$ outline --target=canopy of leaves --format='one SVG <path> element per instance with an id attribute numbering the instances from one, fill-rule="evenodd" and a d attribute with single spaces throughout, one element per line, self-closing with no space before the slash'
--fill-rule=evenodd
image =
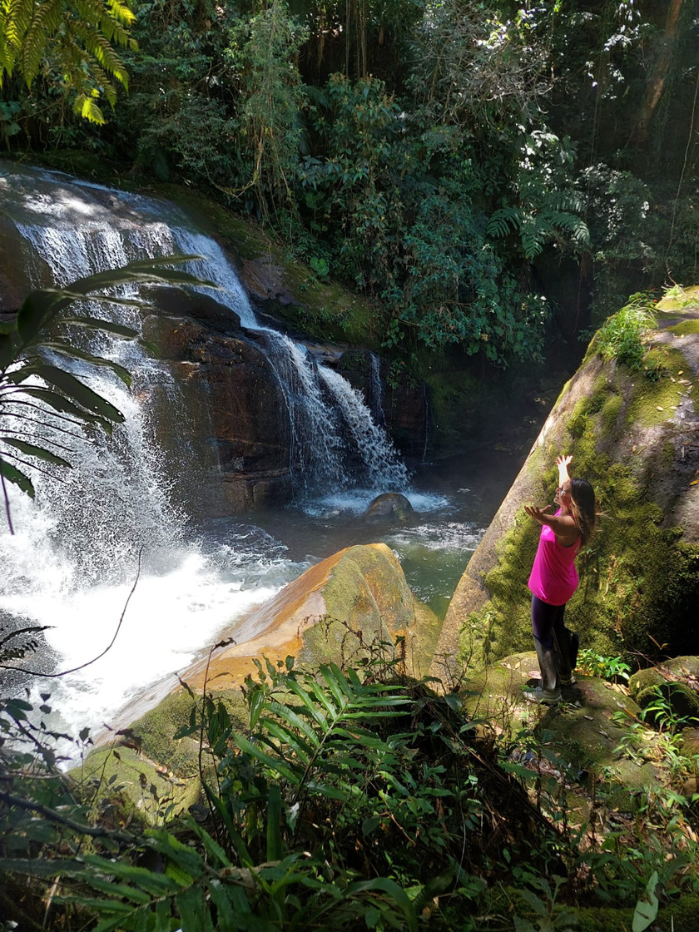
<path id="1" fill-rule="evenodd" d="M 138 47 L 128 30 L 135 18 L 127 0 L 4 0 L 0 4 L 0 88 L 16 71 L 30 88 L 43 68 L 55 69 L 60 73 L 62 86 L 73 95 L 73 111 L 92 123 L 103 124 L 105 120 L 97 101 L 103 97 L 113 107 L 117 94 L 115 82 L 127 88 L 128 74 L 124 63 L 114 48 L 119 46 L 134 50 Z"/>
<path id="2" fill-rule="evenodd" d="M 40 74 L 31 98 L 7 80 L 0 106 L 0 127 L 7 147 L 17 146 L 22 131 L 37 145 L 58 143 L 107 154 L 130 169 L 165 181 L 174 176 L 218 193 L 232 207 L 260 217 L 310 266 L 361 289 L 383 306 L 382 337 L 388 351 L 407 359 L 422 347 L 452 347 L 483 355 L 496 365 L 541 357 L 551 320 L 569 319 L 568 336 L 602 320 L 634 291 L 661 286 L 669 271 L 675 281 L 695 277 L 697 140 L 693 120 L 697 72 L 695 57 L 697 0 L 674 0 L 669 11 L 650 0 L 579 0 L 532 5 L 496 0 L 393 0 L 214 2 L 210 0 L 136 0 L 133 33 L 142 51 L 123 53 L 132 81 L 108 126 L 98 129 L 73 124 L 51 91 L 51 70 Z M 559 268 L 578 268 L 575 291 L 557 282 Z M 120 40 L 99 22 L 111 44 Z"/>

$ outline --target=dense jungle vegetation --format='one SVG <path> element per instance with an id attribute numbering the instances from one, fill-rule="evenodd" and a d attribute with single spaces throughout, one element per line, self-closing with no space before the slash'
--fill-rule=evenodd
<path id="1" fill-rule="evenodd" d="M 551 338 L 571 344 L 621 306 L 630 292 L 695 281 L 697 274 L 697 16 L 697 0 L 553 0 L 527 6 L 502 0 L 292 0 L 238 0 L 136 0 L 129 6 L 116 2 L 44 0 L 32 21 L 32 4 L 8 1 L 0 17 L 17 20 L 0 54 L 7 71 L 0 100 L 2 146 L 15 157 L 74 152 L 67 165 L 103 164 L 131 177 L 182 180 L 265 222 L 321 279 L 338 278 L 374 298 L 385 352 L 416 366 L 424 348 L 445 349 L 458 356 L 480 354 L 498 366 L 542 357 Z"/>

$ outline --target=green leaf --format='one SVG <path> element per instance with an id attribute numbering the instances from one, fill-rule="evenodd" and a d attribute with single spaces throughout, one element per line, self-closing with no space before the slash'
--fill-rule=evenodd
<path id="1" fill-rule="evenodd" d="M 51 877 L 61 874 L 75 873 L 76 863 L 74 859 L 69 860 L 63 859 L 20 859 L 0 858 L 0 872 L 13 872 L 21 874 L 27 877 Z"/>
<path id="2" fill-rule="evenodd" d="M 233 908 L 230 900 L 228 896 L 228 891 L 219 880 L 214 880 L 209 885 L 209 890 L 212 901 L 216 907 L 217 921 L 217 932 L 235 932 L 242 927 L 235 920 Z"/>
<path id="3" fill-rule="evenodd" d="M 222 847 L 200 826 L 192 820 L 190 823 L 191 828 L 199 837 L 208 855 L 219 862 L 222 867 L 230 867 L 231 863 Z"/>
<path id="4" fill-rule="evenodd" d="M 107 419 L 84 410 L 51 389 L 36 387 L 22 387 L 22 395 L 42 401 L 57 412 L 79 419 L 88 423 L 97 423 L 107 431 L 111 431 L 111 424 Z"/>
<path id="5" fill-rule="evenodd" d="M 36 373 L 47 382 L 63 392 L 88 410 L 108 420 L 118 423 L 124 422 L 124 417 L 120 411 L 104 398 L 85 385 L 71 374 L 55 366 L 47 365 L 32 367 Z"/>
<path id="6" fill-rule="evenodd" d="M 15 349 L 14 342 L 11 336 L 5 333 L 0 333 L 0 370 L 6 369 L 14 359 L 16 354 Z"/>
<path id="7" fill-rule="evenodd" d="M 658 872 L 654 871 L 649 880 L 643 895 L 637 902 L 632 923 L 632 932 L 644 932 L 656 918 L 658 913 L 659 903 L 655 890 L 658 883 Z"/>
<path id="8" fill-rule="evenodd" d="M 122 884 L 114 883 L 100 877 L 87 875 L 83 873 L 82 877 L 86 880 L 93 889 L 106 894 L 107 896 L 127 899 L 139 905 L 150 904 L 152 896 L 140 889 Z"/>
<path id="9" fill-rule="evenodd" d="M 176 901 L 178 910 L 182 920 L 183 932 L 214 932 L 214 928 L 209 910 L 205 901 L 203 891 L 197 887 L 191 887 L 177 894 Z"/>
<path id="10" fill-rule="evenodd" d="M 43 347 L 47 348 L 66 356 L 83 360 L 97 366 L 110 368 L 129 388 L 131 385 L 131 374 L 126 368 L 109 359 L 95 355 L 72 346 L 61 341 L 50 341 L 42 344 Z"/>
<path id="11" fill-rule="evenodd" d="M 129 338 L 137 338 L 139 334 L 132 328 L 99 318 L 87 317 L 67 317 L 62 319 L 62 323 L 84 327 L 91 330 L 107 332 Z M 112 299 L 113 303 L 121 303 L 116 299 Z"/>
<path id="12" fill-rule="evenodd" d="M 291 708 L 276 702 L 273 702 L 268 705 L 269 709 L 298 729 L 313 747 L 319 746 L 319 737 L 307 721 L 300 716 Z M 328 725 L 326 717 L 322 715 L 317 718 L 313 716 L 323 728 L 327 732 Z M 308 694 L 304 693 L 310 705 L 314 705 Z M 265 722 L 270 721 L 266 717 Z"/>
<path id="13" fill-rule="evenodd" d="M 84 858 L 85 863 L 100 870 L 104 874 L 115 876 L 124 881 L 136 884 L 142 889 L 154 896 L 160 896 L 177 891 L 179 887 L 172 879 L 161 873 L 155 873 L 145 868 L 133 866 L 121 861 L 112 861 L 99 856 L 87 854 Z"/>
<path id="14" fill-rule="evenodd" d="M 379 877 L 371 880 L 357 882 L 349 885 L 346 892 L 348 896 L 354 896 L 368 892 L 380 891 L 391 897 L 404 914 L 410 932 L 417 932 L 418 926 L 416 913 L 405 891 L 396 883 L 388 878 Z"/>
<path id="15" fill-rule="evenodd" d="M 25 300 L 19 310 L 16 323 L 17 331 L 24 345 L 34 342 L 41 328 L 50 322 L 61 307 L 58 295 L 53 291 L 38 290 L 31 293 Z"/>
<path id="16" fill-rule="evenodd" d="M 72 464 L 58 455 L 52 453 L 46 449 L 24 441 L 12 438 L 2 437 L 2 442 L 19 450 L 25 454 L 29 455 L 52 464 L 72 468 Z"/>
<path id="17" fill-rule="evenodd" d="M 159 258 L 157 260 L 151 259 L 137 260 L 133 261 L 128 264 L 128 269 L 149 271 L 162 266 L 166 266 L 180 264 L 193 261 L 203 261 L 205 257 L 193 254 L 178 254 Z"/>
<path id="18" fill-rule="evenodd" d="M 290 767 L 282 761 L 272 757 L 243 736 L 237 734 L 233 734 L 233 739 L 242 751 L 249 754 L 287 779 L 295 786 L 298 782 L 298 777 Z"/>
<path id="19" fill-rule="evenodd" d="M 202 876 L 204 872 L 204 865 L 201 857 L 195 850 L 180 841 L 171 834 L 163 830 L 153 833 L 152 837 L 156 842 L 159 851 L 165 855 L 172 861 L 196 879 Z"/>
<path id="20" fill-rule="evenodd" d="M 261 722 L 269 733 L 291 748 L 303 765 L 307 764 L 313 753 L 312 748 L 303 742 L 290 730 L 270 719 L 262 719 Z"/>
<path id="21" fill-rule="evenodd" d="M 35 497 L 35 491 L 31 480 L 22 472 L 12 465 L 0 459 L 0 473 L 6 479 L 16 485 L 26 494 L 33 498 Z"/>
<path id="22" fill-rule="evenodd" d="M 281 833 L 282 803 L 281 790 L 278 784 L 271 784 L 269 788 L 269 794 L 267 812 L 267 861 L 279 861 L 282 857 L 282 842 Z"/>

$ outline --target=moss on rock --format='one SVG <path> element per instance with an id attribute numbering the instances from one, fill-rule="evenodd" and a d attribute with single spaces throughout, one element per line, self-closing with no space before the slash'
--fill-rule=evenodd
<path id="1" fill-rule="evenodd" d="M 681 656 L 670 659 L 658 666 L 639 671 L 630 678 L 629 683 L 630 694 L 641 707 L 645 708 L 658 699 L 659 695 L 663 697 L 674 715 L 683 719 L 695 720 L 699 719 L 699 658 L 694 656 Z M 663 715 L 659 714 L 652 717 L 652 721 L 661 720 Z"/>
<path id="2" fill-rule="evenodd" d="M 186 810 L 201 797 L 201 785 L 198 777 L 186 779 L 174 775 L 133 748 L 119 747 L 115 748 L 97 748 L 90 753 L 82 764 L 71 771 L 70 776 L 76 783 L 78 791 L 85 801 L 105 815 L 108 810 L 119 821 L 128 821 L 133 816 L 148 824 L 160 824 Z"/>
<path id="3" fill-rule="evenodd" d="M 143 754 L 176 775 L 188 778 L 196 776 L 199 772 L 199 744 L 198 735 L 174 738 L 179 731 L 188 727 L 193 720 L 197 725 L 200 720 L 200 702 L 195 702 L 185 690 L 181 689 L 170 694 L 155 707 L 131 725 L 127 732 L 138 742 Z M 248 719 L 247 706 L 240 690 L 228 690 L 214 694 L 224 702 L 235 727 L 242 731 L 246 726 Z"/>

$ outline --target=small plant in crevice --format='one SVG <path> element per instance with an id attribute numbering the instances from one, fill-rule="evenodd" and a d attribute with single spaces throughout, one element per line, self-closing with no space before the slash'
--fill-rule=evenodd
<path id="1" fill-rule="evenodd" d="M 598 332 L 595 348 L 606 360 L 614 359 L 625 365 L 632 371 L 640 370 L 646 350 L 642 340 L 645 333 L 655 326 L 655 318 L 650 308 L 651 300 L 648 295 L 638 293 L 631 296 L 627 305 L 606 320 Z"/>
<path id="2" fill-rule="evenodd" d="M 606 679 L 611 682 L 628 681 L 631 668 L 618 656 L 607 656 L 600 654 L 592 649 L 583 649 L 579 651 L 577 668 L 581 673 Z"/>

